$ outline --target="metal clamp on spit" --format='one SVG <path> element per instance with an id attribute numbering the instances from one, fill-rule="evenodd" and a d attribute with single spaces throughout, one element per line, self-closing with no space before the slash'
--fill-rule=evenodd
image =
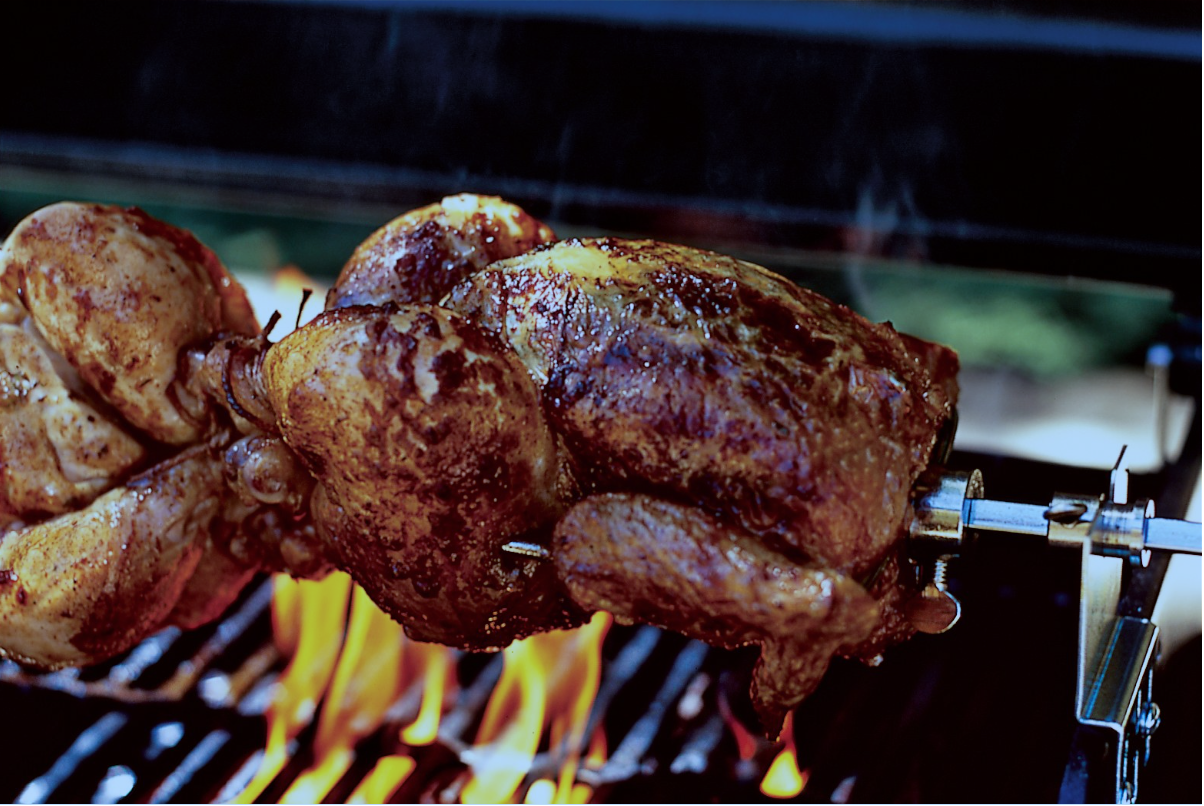
<path id="1" fill-rule="evenodd" d="M 1115 732 L 1116 802 L 1132 802 L 1136 797 L 1138 771 L 1148 758 L 1150 736 L 1159 724 L 1159 707 L 1151 700 L 1152 668 L 1159 628 L 1148 619 L 1119 614 L 1124 564 L 1147 566 L 1152 551 L 1201 554 L 1201 524 L 1154 516 L 1153 501 L 1128 501 L 1128 473 L 1118 462 L 1111 475 L 1110 493 L 1096 497 L 1057 493 L 1047 506 L 986 499 L 981 473 L 934 471 L 920 480 L 914 502 L 916 516 L 910 532 L 911 554 L 931 568 L 931 579 L 911 614 L 913 624 L 925 632 L 940 633 L 952 627 L 960 614 L 960 604 L 945 587 L 947 563 L 980 535 L 995 533 L 1044 538 L 1051 547 L 1078 549 L 1082 555 L 1075 713 L 1080 725 Z"/>

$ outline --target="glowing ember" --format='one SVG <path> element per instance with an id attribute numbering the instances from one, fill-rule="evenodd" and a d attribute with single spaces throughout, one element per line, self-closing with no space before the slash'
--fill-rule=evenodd
<path id="1" fill-rule="evenodd" d="M 717 701 L 720 713 L 726 724 L 731 731 L 736 743 L 740 761 L 747 762 L 754 758 L 758 745 L 758 739 L 732 712 L 725 695 L 721 688 Z"/>
<path id="2" fill-rule="evenodd" d="M 343 574 L 332 573 L 323 580 L 284 584 L 285 589 L 294 583 L 298 586 L 294 600 L 292 592 L 285 594 L 283 606 L 274 611 L 278 623 L 288 623 L 294 616 L 305 625 L 304 631 L 286 627 L 285 638 L 296 632 L 295 655 L 278 683 L 276 695 L 268 710 L 268 742 L 257 774 L 236 799 L 235 803 L 252 803 L 276 776 L 288 760 L 288 744 L 312 719 L 318 703 L 333 674 L 338 650 L 342 643 L 347 604 L 351 588 L 350 578 Z"/>
<path id="3" fill-rule="evenodd" d="M 809 775 L 807 770 L 800 771 L 797 760 L 797 752 L 794 741 L 793 724 L 793 713 L 787 715 L 783 730 L 785 745 L 775 758 L 761 783 L 761 792 L 767 796 L 778 798 L 791 798 L 800 794 L 806 785 Z"/>
<path id="4" fill-rule="evenodd" d="M 612 620 L 608 615 L 599 613 L 585 626 L 577 630 L 547 633 L 516 642 L 504 651 L 505 668 L 488 704 L 473 747 L 462 758 L 471 768 L 472 774 L 461 794 L 464 803 L 510 803 L 526 777 L 546 731 L 550 756 L 558 763 L 559 777 L 552 800 L 559 803 L 570 802 L 584 741 L 585 728 L 597 691 L 601 665 L 601 645 Z"/>

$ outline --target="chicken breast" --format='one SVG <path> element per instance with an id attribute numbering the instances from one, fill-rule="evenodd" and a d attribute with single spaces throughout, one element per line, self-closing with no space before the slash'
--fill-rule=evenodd
<path id="1" fill-rule="evenodd" d="M 444 304 L 499 335 L 511 345 L 541 387 L 542 401 L 553 429 L 563 436 L 577 476 L 588 491 L 644 491 L 692 504 L 761 538 L 768 546 L 854 576 L 870 572 L 906 530 L 911 484 L 927 465 L 939 431 L 954 407 L 947 381 L 957 364 L 952 350 L 901 338 L 889 324 L 873 324 L 851 311 L 752 264 L 710 252 L 654 242 L 588 239 L 564 241 L 491 266 L 455 288 Z M 929 367 L 939 367 L 945 375 L 934 377 Z"/>
<path id="2" fill-rule="evenodd" d="M 504 338 L 536 379 L 551 428 L 564 440 L 567 461 L 584 494 L 616 494 L 585 498 L 558 527 L 552 558 L 575 603 L 656 624 L 723 646 L 761 644 L 754 696 L 768 733 L 776 734 L 784 714 L 810 692 L 834 653 L 868 658 L 914 632 L 899 612 L 916 582 L 900 570 L 899 549 L 911 518 L 909 495 L 954 407 L 956 359 L 951 350 L 897 334 L 755 265 L 710 252 L 648 241 L 567 240 L 488 267 L 454 288 L 443 303 Z"/>

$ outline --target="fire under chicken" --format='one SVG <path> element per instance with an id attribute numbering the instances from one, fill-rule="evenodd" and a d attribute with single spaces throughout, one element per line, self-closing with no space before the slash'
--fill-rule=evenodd
<path id="1" fill-rule="evenodd" d="M 18 225 L 0 253 L 0 427 L 0 654 L 42 667 L 98 662 L 167 623 L 194 624 L 214 616 L 255 570 L 281 570 L 305 577 L 343 568 L 414 638 L 474 650 L 494 649 L 533 633 L 581 624 L 598 609 L 621 621 L 653 624 L 724 647 L 760 645 L 752 697 L 768 732 L 776 733 L 786 712 L 811 692 L 836 654 L 869 661 L 913 632 L 902 612 L 918 586 L 903 550 L 913 484 L 927 466 L 956 400 L 957 356 L 949 349 L 897 333 L 755 265 L 716 253 L 657 242 L 604 238 L 555 241 L 552 230 L 503 200 L 465 194 L 410 213 L 383 227 L 352 255 L 317 319 L 276 343 L 257 331 L 240 290 L 211 252 L 186 233 L 133 210 L 65 203 L 37 212 Z"/>

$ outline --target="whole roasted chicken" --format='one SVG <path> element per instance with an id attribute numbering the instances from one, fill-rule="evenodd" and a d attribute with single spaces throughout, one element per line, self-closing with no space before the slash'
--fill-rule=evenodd
<path id="1" fill-rule="evenodd" d="M 908 497 L 955 405 L 957 356 L 943 347 L 898 334 L 754 265 L 711 252 L 649 241 L 574 239 L 556 242 L 550 229 L 501 199 L 464 195 L 406 214 L 378 231 L 353 253 L 318 318 L 275 344 L 257 331 L 242 292 L 213 255 L 186 233 L 133 210 L 65 203 L 37 212 L 18 225 L 0 253 L 0 475 L 0 653 L 40 666 L 89 663 L 118 652 L 166 622 L 193 624 L 215 615 L 259 567 L 308 576 L 343 568 L 415 638 L 473 650 L 496 648 L 535 632 L 574 626 L 602 608 L 621 621 L 651 623 L 725 647 L 761 645 L 752 696 L 768 730 L 815 687 L 834 654 L 870 660 L 912 632 L 901 612 L 918 586 L 900 547 L 911 517 Z"/>

